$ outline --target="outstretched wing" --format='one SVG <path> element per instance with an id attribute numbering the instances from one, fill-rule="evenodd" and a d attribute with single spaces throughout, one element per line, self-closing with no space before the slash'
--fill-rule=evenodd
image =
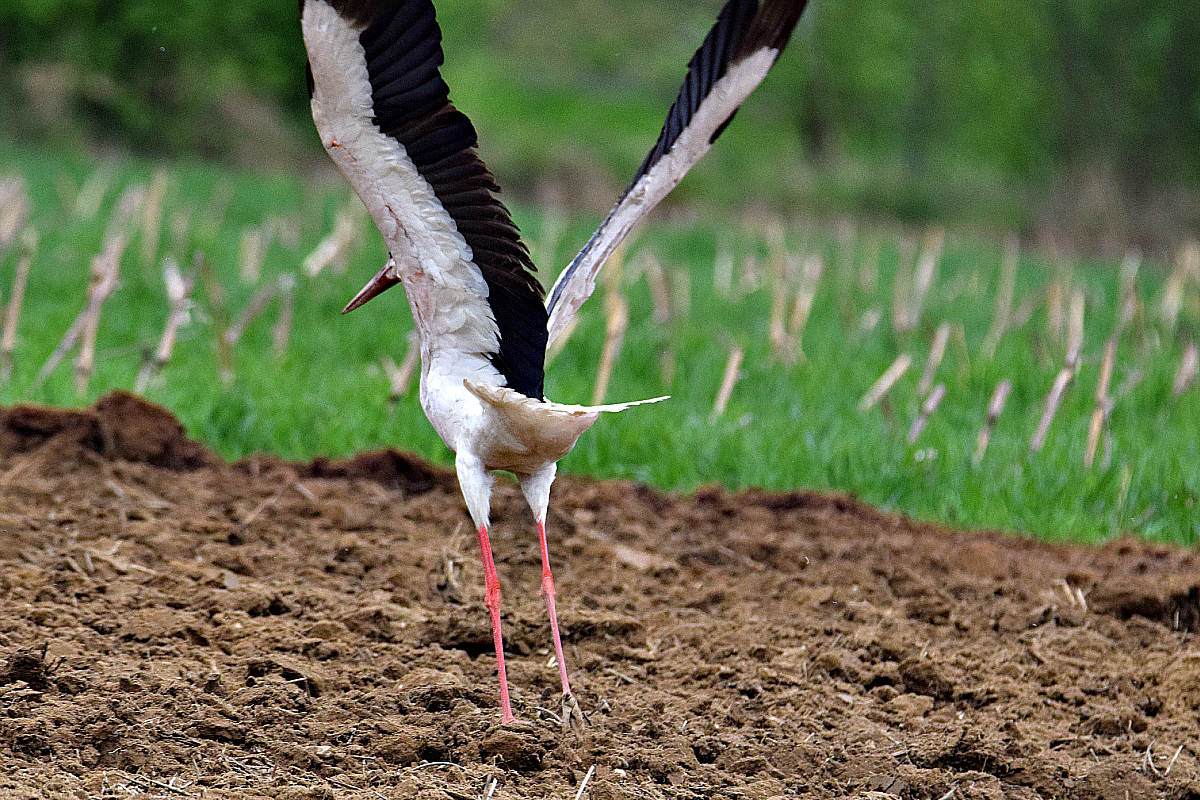
<path id="1" fill-rule="evenodd" d="M 408 275 L 421 291 L 410 291 L 410 300 L 422 337 L 440 339 L 440 345 L 487 357 L 511 387 L 529 397 L 542 398 L 547 313 L 533 264 L 507 209 L 494 194 L 500 189 L 476 152 L 477 134 L 469 119 L 448 101 L 448 87 L 438 72 L 444 58 L 432 0 L 300 0 L 303 35 L 309 58 L 309 82 L 314 120 L 327 151 L 350 181 L 377 225 L 394 259 L 347 308 L 354 308 Z"/>
<path id="2" fill-rule="evenodd" d="M 638 221 L 660 202 L 706 152 L 732 118 L 739 106 L 760 83 L 789 39 L 805 5 L 806 0 L 729 0 L 688 66 L 688 74 L 668 115 L 659 137 L 631 183 L 596 232 L 559 277 L 549 295 L 549 344 L 562 334 L 580 306 L 594 292 L 596 276 L 607 258 Z"/>

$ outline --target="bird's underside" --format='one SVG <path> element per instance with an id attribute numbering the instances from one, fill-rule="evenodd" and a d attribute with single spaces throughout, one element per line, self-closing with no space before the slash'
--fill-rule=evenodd
<path id="1" fill-rule="evenodd" d="M 543 594 L 549 614 L 564 697 L 564 720 L 579 718 L 572 699 L 558 631 L 544 525 L 556 464 L 602 412 L 622 410 L 637 403 L 585 407 L 551 403 L 543 395 L 545 354 L 595 288 L 596 275 L 619 243 L 709 149 L 741 104 L 765 76 L 788 41 L 806 0 L 729 0 L 689 64 L 686 77 L 655 144 L 608 216 L 557 280 L 547 297 L 509 212 L 496 196 L 499 187 L 476 152 L 477 135 L 469 119 L 452 105 L 439 69 L 444 58 L 432 0 L 300 0 L 313 117 L 325 148 L 359 195 L 388 246 L 389 262 L 345 308 L 351 311 L 397 283 L 403 283 L 421 345 L 420 405 L 443 441 L 455 452 L 460 487 L 478 529 L 501 686 L 502 721 L 512 721 L 500 634 L 499 587 L 487 533 L 492 469 L 516 474 L 537 522 L 543 562 Z"/>

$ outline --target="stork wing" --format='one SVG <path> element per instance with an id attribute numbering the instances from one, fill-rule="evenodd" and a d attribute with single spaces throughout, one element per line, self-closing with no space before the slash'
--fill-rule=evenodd
<path id="1" fill-rule="evenodd" d="M 659 203 L 707 151 L 732 118 L 739 106 L 763 79 L 788 41 L 807 0 L 728 0 L 716 22 L 689 63 L 687 76 L 668 114 L 659 137 L 631 183 L 595 233 L 559 277 L 549 295 L 549 345 L 562 334 L 580 306 L 594 290 L 596 276 L 606 260 L 638 221 Z"/>
<path id="2" fill-rule="evenodd" d="M 394 258 L 347 308 L 357 307 L 405 277 L 416 324 L 424 340 L 440 340 L 440 346 L 486 356 L 514 389 L 529 397 L 542 398 L 547 313 L 533 264 L 507 209 L 494 194 L 500 188 L 476 152 L 477 134 L 469 119 L 448 101 L 448 87 L 438 72 L 444 58 L 432 0 L 300 0 L 303 36 L 309 59 L 309 82 L 314 120 L 324 145 L 365 204 Z"/>

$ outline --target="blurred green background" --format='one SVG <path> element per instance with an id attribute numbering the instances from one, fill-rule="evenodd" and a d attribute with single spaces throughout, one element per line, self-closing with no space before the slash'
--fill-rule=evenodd
<path id="1" fill-rule="evenodd" d="M 672 208 L 771 208 L 793 213 L 955 223 L 988 231 L 1014 230 L 1035 244 L 1113 253 L 1133 245 L 1153 254 L 1168 254 L 1184 234 L 1200 225 L 1200 17 L 1189 3 L 1081 0 L 1048 3 L 993 0 L 868 0 L 859 4 L 813 0 L 786 56 L 725 136 L 721 156 L 703 162 L 670 200 Z M 42 142 L 49 149 L 202 159 L 272 171 L 329 171 L 308 117 L 295 2 L 163 0 L 6 0 L 0 9 L 0 144 Z M 568 211 L 603 212 L 651 145 L 692 53 L 720 4 L 659 0 L 440 0 L 452 99 L 472 117 L 480 131 L 482 152 L 511 196 Z"/>

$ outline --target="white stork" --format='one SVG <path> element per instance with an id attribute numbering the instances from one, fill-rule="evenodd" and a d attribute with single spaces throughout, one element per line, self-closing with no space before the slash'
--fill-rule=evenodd
<path id="1" fill-rule="evenodd" d="M 421 361 L 420 404 L 436 432 L 455 455 L 459 484 L 478 534 L 499 676 L 502 724 L 514 721 L 505 672 L 500 616 L 500 589 L 488 539 L 492 470 L 514 473 L 536 521 L 543 567 L 542 593 L 549 617 L 567 716 L 577 720 L 581 712 L 571 693 L 555 612 L 555 593 L 545 538 L 546 512 L 557 463 L 603 412 L 624 410 L 637 402 L 587 407 L 549 402 L 543 396 L 544 354 L 592 292 L 601 266 L 634 225 L 661 201 L 708 149 L 749 94 L 761 82 L 788 41 L 806 0 L 729 0 L 688 66 L 687 75 L 655 145 L 610 213 L 546 295 L 491 173 L 476 153 L 477 135 L 469 119 L 448 101 L 448 87 L 438 72 L 444 58 L 432 0 L 300 0 L 313 117 L 324 146 L 364 203 L 391 253 L 387 264 L 344 309 L 349 312 L 398 282 L 404 285 L 419 337 Z"/>

